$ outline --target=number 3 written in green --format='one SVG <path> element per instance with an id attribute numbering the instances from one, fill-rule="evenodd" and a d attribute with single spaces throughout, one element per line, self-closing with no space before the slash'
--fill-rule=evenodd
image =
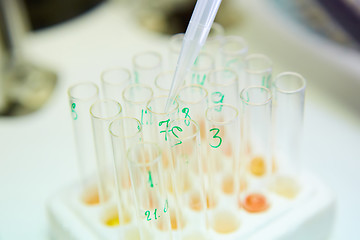
<path id="1" fill-rule="evenodd" d="M 221 131 L 217 128 L 213 128 L 209 130 L 211 131 L 209 132 L 215 131 L 216 131 L 216 132 L 213 137 L 214 138 L 218 138 L 219 140 L 218 146 L 217 144 L 216 146 L 209 144 L 209 145 L 214 148 L 218 148 L 221 144 L 222 143 L 222 139 L 219 135 L 218 137 L 218 133 Z"/>

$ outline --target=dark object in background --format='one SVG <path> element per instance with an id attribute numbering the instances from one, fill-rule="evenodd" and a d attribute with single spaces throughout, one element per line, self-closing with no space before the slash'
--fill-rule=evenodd
<path id="1" fill-rule="evenodd" d="M 95 7 L 100 3 L 104 2 L 104 0 L 23 0 L 29 19 L 32 30 L 36 30 L 51 26 L 71 19 Z"/>
<path id="2" fill-rule="evenodd" d="M 324 0 L 317 0 L 322 6 L 333 18 L 358 44 L 360 47 L 360 14 L 358 11 L 360 7 L 360 2 L 356 2 L 358 9 L 357 9 L 350 5 L 347 1 L 341 0 L 334 1 Z"/>

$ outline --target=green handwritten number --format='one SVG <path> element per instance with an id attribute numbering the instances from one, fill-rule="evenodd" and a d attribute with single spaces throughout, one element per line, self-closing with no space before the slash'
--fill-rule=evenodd
<path id="1" fill-rule="evenodd" d="M 150 215 L 150 211 L 146 211 L 145 214 L 147 217 L 147 221 L 150 221 L 151 220 Z"/>
<path id="2" fill-rule="evenodd" d="M 165 124 L 166 122 L 166 128 L 167 130 L 170 119 L 166 119 L 168 120 L 162 121 L 159 122 L 159 126 L 162 126 L 164 122 Z M 166 130 L 163 130 L 159 132 L 161 133 L 165 133 L 165 141 L 167 141 L 167 137 Z"/>
<path id="3" fill-rule="evenodd" d="M 185 115 L 185 118 L 186 119 L 186 118 L 191 119 L 191 118 L 189 114 L 189 108 L 183 108 L 182 111 Z M 188 120 L 186 120 L 183 122 L 188 126 L 190 125 L 190 121 Z"/>
<path id="4" fill-rule="evenodd" d="M 157 220 L 157 214 L 156 216 L 157 209 L 155 209 L 154 212 L 155 220 Z"/>
<path id="5" fill-rule="evenodd" d="M 168 200 L 165 201 L 164 209 L 164 213 L 166 213 L 168 210 Z"/>
<path id="6" fill-rule="evenodd" d="M 151 174 L 151 171 L 148 171 L 149 176 L 149 180 L 148 180 L 150 184 L 150 187 L 153 188 L 154 187 Z"/>
<path id="7" fill-rule="evenodd" d="M 219 103 L 223 103 L 224 98 L 224 94 L 223 94 L 220 92 L 213 92 L 211 95 L 211 99 L 213 103 L 217 104 Z M 222 105 L 217 107 L 213 110 L 215 110 L 219 112 L 221 111 L 223 106 Z"/>
<path id="8" fill-rule="evenodd" d="M 200 74 L 193 73 L 192 76 L 192 83 L 201 85 L 203 86 L 205 82 L 206 78 L 206 77 L 205 73 L 202 78 L 202 80 Z"/>
<path id="9" fill-rule="evenodd" d="M 209 145 L 214 148 L 218 148 L 221 144 L 222 142 L 222 138 L 218 136 L 218 133 L 221 131 L 217 128 L 213 128 L 209 130 L 211 131 L 209 132 L 215 131 L 216 131 L 216 132 L 213 137 L 214 138 L 218 138 L 219 140 L 219 144 L 215 146 L 210 144 Z"/>
<path id="10" fill-rule="evenodd" d="M 174 126 L 171 130 L 171 131 L 176 138 L 179 138 L 177 134 L 174 132 L 174 128 L 178 130 L 180 132 L 184 131 L 183 130 L 182 128 L 178 126 Z M 182 142 L 180 139 L 179 142 L 173 145 L 175 146 L 181 144 Z"/>
<path id="11" fill-rule="evenodd" d="M 71 110 L 73 117 L 74 120 L 77 120 L 78 116 L 75 110 L 76 106 L 76 104 L 74 103 L 72 103 Z"/>

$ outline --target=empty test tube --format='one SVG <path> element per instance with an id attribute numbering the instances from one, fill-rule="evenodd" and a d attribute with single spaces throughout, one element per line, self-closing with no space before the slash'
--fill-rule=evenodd
<path id="1" fill-rule="evenodd" d="M 96 185 L 96 181 L 89 181 L 92 175 L 95 175 L 96 169 L 95 152 L 92 150 L 94 145 L 92 132 L 91 121 L 89 110 L 91 105 L 99 99 L 99 90 L 97 85 L 91 82 L 82 82 L 84 83 L 79 83 L 72 86 L 68 89 L 68 95 L 73 125 L 77 156 L 78 158 L 78 167 L 83 191 L 88 189 L 91 185 Z M 93 204 L 98 203 L 98 195 L 97 191 L 93 194 L 85 192 L 88 197 L 84 197 L 84 201 L 89 204 Z"/>
<path id="2" fill-rule="evenodd" d="M 113 175 L 114 175 L 113 167 L 113 154 L 109 129 L 110 122 L 120 116 L 122 109 L 121 105 L 114 100 L 104 99 L 105 100 L 100 100 L 94 103 L 90 108 L 92 124 L 96 154 L 98 184 L 100 203 L 105 202 L 109 197 L 111 193 L 111 188 L 115 183 Z"/>
<path id="3" fill-rule="evenodd" d="M 239 95 L 238 77 L 235 71 L 228 68 L 224 68 L 211 71 L 208 76 L 207 88 L 209 92 L 209 105 L 220 104 L 231 104 L 238 108 L 239 104 L 238 93 Z"/>
<path id="4" fill-rule="evenodd" d="M 245 82 L 245 58 L 248 53 L 248 47 L 246 41 L 242 38 L 238 36 L 227 36 L 223 38 L 222 45 L 220 49 L 221 56 L 222 60 L 222 67 L 231 69 L 237 73 L 239 81 L 239 90 L 243 89 Z"/>
<path id="5" fill-rule="evenodd" d="M 241 151 L 242 149 L 242 157 L 244 161 L 243 167 L 245 167 L 247 179 L 247 189 L 245 193 L 240 195 L 241 203 L 245 210 L 249 212 L 261 212 L 267 210 L 269 206 L 269 201 L 267 191 L 270 176 L 272 169 L 272 117 L 271 113 L 272 109 L 272 96 L 270 90 L 264 87 L 257 86 L 253 86 L 244 89 L 241 93 L 240 96 L 242 103 L 242 124 L 241 128 L 243 137 Z"/>
<path id="6" fill-rule="evenodd" d="M 109 129 L 111 136 L 114 158 L 115 173 L 116 185 L 116 189 L 118 200 L 118 211 L 119 221 L 120 225 L 130 222 L 130 213 L 133 209 L 131 194 L 131 186 L 130 177 L 127 158 L 126 154 L 130 147 L 142 141 L 143 140 L 142 133 L 142 128 L 140 123 L 137 119 L 129 117 L 120 117 L 111 122 Z"/>
<path id="7" fill-rule="evenodd" d="M 113 99 L 117 101 L 122 104 L 123 103 L 122 94 L 124 88 L 130 84 L 131 84 L 132 80 L 130 71 L 128 69 L 119 67 L 120 68 L 114 68 L 108 69 L 102 72 L 101 75 L 101 85 L 103 92 L 103 97 L 109 99 Z"/>
<path id="8" fill-rule="evenodd" d="M 209 72 L 214 69 L 215 65 L 214 59 L 213 59 L 212 55 L 209 54 L 204 52 L 200 52 L 193 65 L 190 72 L 190 76 L 187 77 L 190 79 L 186 79 L 186 83 L 189 84 L 197 84 L 202 86 L 206 86 L 206 84 L 208 77 Z"/>
<path id="9" fill-rule="evenodd" d="M 157 144 L 148 142 L 144 142 L 132 145 L 127 153 L 128 157 L 131 180 L 135 198 L 136 210 L 136 214 L 141 237 L 142 240 L 153 239 L 161 239 L 165 240 L 172 239 L 170 217 L 170 206 L 166 190 L 164 183 L 162 162 L 161 159 L 161 150 Z"/>
<path id="10" fill-rule="evenodd" d="M 262 54 L 249 54 L 245 59 L 245 65 L 246 79 L 244 87 L 255 86 L 262 86 L 270 89 L 271 87 L 272 73 L 272 61 L 266 56 Z"/>
<path id="11" fill-rule="evenodd" d="M 125 88 L 123 92 L 124 106 L 124 112 L 126 116 L 137 118 L 140 122 L 143 128 L 143 136 L 145 140 L 151 141 L 152 136 L 151 133 L 151 128 L 153 120 L 150 114 L 146 108 L 147 103 L 153 98 L 153 91 L 151 87 L 145 84 L 132 84 Z"/>
<path id="12" fill-rule="evenodd" d="M 222 66 L 220 52 L 219 50 L 222 45 L 223 37 L 224 39 L 224 34 L 225 30 L 224 30 L 223 26 L 218 23 L 214 22 L 212 25 L 207 39 L 202 50 L 200 51 L 210 54 L 214 60 L 215 64 L 216 69 L 217 68 Z"/>
<path id="13" fill-rule="evenodd" d="M 181 88 L 178 93 L 177 100 L 179 104 L 179 116 L 185 118 L 194 120 L 198 123 L 200 130 L 200 135 L 202 140 L 206 140 L 205 119 L 205 112 L 208 105 L 208 93 L 206 89 L 200 85 L 190 84 L 191 85 L 186 85 Z"/>
<path id="14" fill-rule="evenodd" d="M 156 76 L 155 81 L 155 92 L 156 96 L 165 95 L 166 95 L 169 93 L 174 75 L 174 71 L 170 70 L 172 71 L 165 71 L 161 72 Z"/>
<path id="15" fill-rule="evenodd" d="M 275 179 L 275 183 L 271 186 L 275 191 L 283 196 L 290 198 L 294 198 L 296 196 L 299 189 L 299 185 L 295 180 L 301 173 L 301 164 L 300 160 L 301 156 L 301 145 L 304 109 L 304 98 L 306 85 L 306 81 L 300 74 L 292 72 L 285 72 L 278 75 L 274 80 L 273 88 L 274 100 L 275 141 L 274 152 L 275 169 L 277 177 Z"/>
<path id="16" fill-rule="evenodd" d="M 182 233 L 185 235 L 191 236 L 195 235 L 197 236 L 202 235 L 202 239 L 206 239 L 207 235 L 206 203 L 204 179 L 202 171 L 200 140 L 200 130 L 198 124 L 190 118 L 181 118 L 171 121 L 168 128 L 169 136 L 169 140 L 173 161 L 174 159 L 174 175 L 176 199 L 177 199 L 179 204 L 178 215 L 187 220 L 196 221 L 197 225 L 191 225 L 187 226 L 187 230 Z M 185 221 L 177 224 L 184 224 Z M 184 228 L 186 226 L 182 226 L 180 229 Z"/>
<path id="17" fill-rule="evenodd" d="M 152 51 L 147 51 L 149 52 L 144 52 L 136 54 L 133 58 L 134 80 L 135 83 L 139 83 L 146 84 L 152 86 L 153 86 L 155 78 L 162 70 L 162 58 L 160 54 L 156 52 Z"/>

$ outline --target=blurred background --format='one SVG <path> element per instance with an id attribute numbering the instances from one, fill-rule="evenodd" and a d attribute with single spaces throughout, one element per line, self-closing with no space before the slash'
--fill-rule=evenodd
<path id="1" fill-rule="evenodd" d="M 99 83 L 101 71 L 112 66 L 122 66 L 131 68 L 131 59 L 134 54 L 143 50 L 156 50 L 166 56 L 168 49 L 168 42 L 171 35 L 185 31 L 194 6 L 194 0 L 50 0 L 0 0 L 0 225 L 0 239 L 47 239 L 46 201 L 63 187 L 77 180 L 76 157 L 66 90 L 73 83 L 87 80 Z M 301 73 L 308 81 L 305 109 L 305 129 L 304 163 L 307 169 L 319 176 L 333 191 L 337 201 L 337 215 L 331 239 L 357 239 L 355 234 L 360 212 L 360 192 L 356 190 L 360 181 L 360 81 L 360 1 L 356 0 L 261 0 L 255 1 L 233 0 L 223 0 L 216 19 L 225 29 L 225 35 L 238 35 L 246 38 L 251 53 L 263 53 L 272 58 L 274 65 L 274 76 L 281 71 L 293 71 Z"/>

